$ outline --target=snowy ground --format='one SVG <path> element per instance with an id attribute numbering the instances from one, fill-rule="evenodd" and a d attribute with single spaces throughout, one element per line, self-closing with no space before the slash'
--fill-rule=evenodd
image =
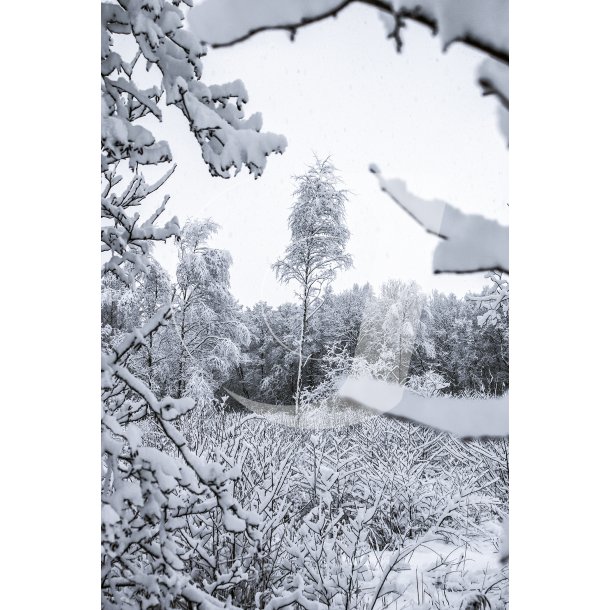
<path id="1" fill-rule="evenodd" d="M 478 593 L 483 593 L 489 600 L 492 610 L 500 610 L 508 607 L 508 569 L 498 562 L 498 536 L 501 528 L 498 524 L 490 523 L 486 525 L 492 535 L 487 538 L 483 536 L 460 545 L 451 544 L 438 539 L 416 548 L 401 565 L 401 570 L 390 578 L 402 592 L 399 598 L 394 594 L 385 596 L 375 604 L 374 610 L 395 610 L 412 609 L 425 610 L 437 608 L 467 608 L 477 610 L 478 606 L 467 606 L 466 600 L 473 598 Z M 375 572 L 381 573 L 391 559 L 392 553 L 386 552 L 379 556 L 371 554 L 370 563 Z"/>

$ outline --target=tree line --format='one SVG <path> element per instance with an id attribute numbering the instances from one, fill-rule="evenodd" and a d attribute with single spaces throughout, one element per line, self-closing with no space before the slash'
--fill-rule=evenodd
<path id="1" fill-rule="evenodd" d="M 242 308 L 230 291 L 230 253 L 208 246 L 208 239 L 219 228 L 211 220 L 190 220 L 185 224 L 180 240 L 176 242 L 179 257 L 174 279 L 154 260 L 148 274 L 139 276 L 131 287 L 109 272 L 102 277 L 102 338 L 105 350 L 122 340 L 123 336 L 148 320 L 161 306 L 172 303 L 176 309 L 171 323 L 150 335 L 131 358 L 131 365 L 158 396 L 191 397 L 198 403 L 209 402 L 227 388 L 247 398 L 271 404 L 288 404 L 295 401 L 301 383 L 301 401 L 305 405 L 328 400 L 339 377 L 354 371 L 429 393 L 459 395 L 469 394 L 502 395 L 508 388 L 508 309 L 502 300 L 502 314 L 480 316 L 480 309 L 497 290 L 493 282 L 478 295 L 457 296 L 436 291 L 426 295 L 416 283 L 389 279 L 376 291 L 369 283 L 336 292 L 329 283 L 318 296 L 273 306 L 263 301 Z M 308 318 L 306 306 L 315 307 L 315 315 Z"/>

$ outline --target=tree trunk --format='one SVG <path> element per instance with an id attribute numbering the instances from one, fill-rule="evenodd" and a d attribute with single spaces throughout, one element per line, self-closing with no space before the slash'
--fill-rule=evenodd
<path id="1" fill-rule="evenodd" d="M 183 378 L 184 370 L 183 363 L 185 352 L 184 346 L 185 330 L 185 313 L 183 310 L 182 315 L 180 334 L 180 345 L 179 364 L 178 379 L 177 398 L 182 398 L 184 389 L 184 383 Z"/>
<path id="2" fill-rule="evenodd" d="M 245 378 L 242 364 L 239 364 L 238 369 L 240 376 L 241 385 L 242 387 L 242 391 L 245 397 L 249 399 L 250 397 L 247 389 L 245 383 Z"/>
<path id="3" fill-rule="evenodd" d="M 303 355 L 304 338 L 305 338 L 307 322 L 308 302 L 308 295 L 306 294 L 304 298 L 303 312 L 299 345 L 299 358 L 298 363 L 297 384 L 295 398 L 295 416 L 299 416 L 300 404 L 300 398 L 302 386 Z"/>

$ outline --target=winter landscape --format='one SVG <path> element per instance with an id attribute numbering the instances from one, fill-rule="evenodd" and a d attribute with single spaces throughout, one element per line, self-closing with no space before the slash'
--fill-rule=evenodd
<path id="1" fill-rule="evenodd" d="M 508 436 L 509 342 L 508 214 L 506 181 L 508 134 L 508 1 L 376 0 L 119 0 L 102 2 L 101 69 L 101 234 L 102 452 L 101 475 L 101 607 L 106 609 L 343 610 L 501 610 L 509 607 L 508 564 L 509 445 Z"/>

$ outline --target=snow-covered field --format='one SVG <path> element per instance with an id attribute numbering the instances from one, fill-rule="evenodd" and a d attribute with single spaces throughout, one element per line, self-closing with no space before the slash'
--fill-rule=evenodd
<path id="1" fill-rule="evenodd" d="M 418 546 L 405 559 L 402 566 L 393 579 L 397 589 L 402 591 L 400 595 L 390 594 L 377 601 L 374 609 L 400 610 L 408 608 L 420 609 L 445 608 L 458 608 L 469 599 L 476 599 L 477 594 L 483 593 L 488 600 L 493 610 L 499 610 L 508 607 L 508 569 L 499 562 L 498 540 L 501 535 L 501 526 L 491 522 L 485 525 L 496 535 L 486 539 L 473 539 L 460 545 L 451 544 L 437 539 Z M 393 553 L 386 552 L 379 554 L 371 553 L 369 563 L 377 576 L 393 560 Z"/>

